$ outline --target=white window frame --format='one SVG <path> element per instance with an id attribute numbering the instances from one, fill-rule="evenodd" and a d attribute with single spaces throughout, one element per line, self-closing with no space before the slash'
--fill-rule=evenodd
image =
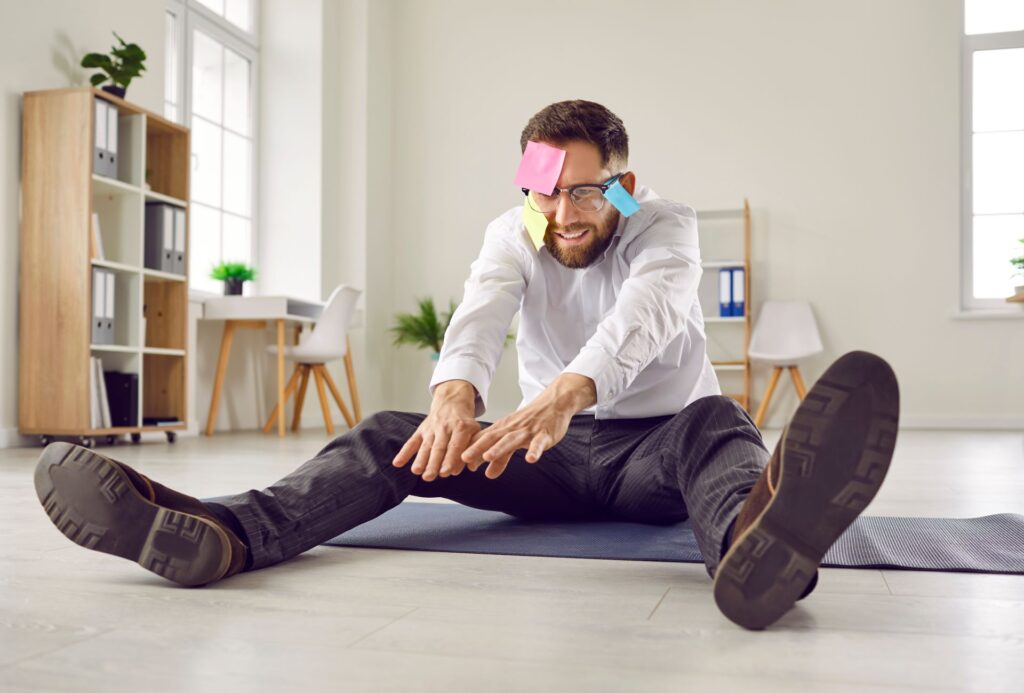
<path id="1" fill-rule="evenodd" d="M 251 134 L 253 149 L 250 172 L 251 179 L 250 192 L 251 245 L 250 251 L 252 259 L 258 258 L 260 227 L 257 213 L 259 149 L 258 144 L 259 120 L 259 56 L 260 0 L 253 0 L 252 32 L 247 32 L 195 0 L 165 0 L 165 10 L 174 13 L 178 19 L 176 23 L 178 54 L 178 122 L 191 129 L 192 81 L 192 35 L 194 29 L 198 29 L 250 61 L 251 99 Z M 200 298 L 219 294 L 190 286 L 190 293 Z M 253 284 L 259 286 L 259 274 Z"/>
<path id="2" fill-rule="evenodd" d="M 1005 299 L 995 298 L 974 298 L 973 227 L 973 58 L 975 51 L 1011 48 L 1024 48 L 1024 30 L 998 33 L 966 34 L 964 13 L 966 2 L 961 2 L 961 24 L 962 50 L 961 75 L 962 93 L 961 142 L 961 266 L 960 311 L 966 313 L 995 312 L 1024 317 L 1018 306 L 1006 303 Z"/>

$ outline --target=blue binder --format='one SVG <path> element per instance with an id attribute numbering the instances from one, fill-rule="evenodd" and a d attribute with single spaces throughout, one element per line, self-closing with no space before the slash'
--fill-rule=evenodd
<path id="1" fill-rule="evenodd" d="M 738 267 L 732 269 L 731 273 L 732 277 L 732 308 L 731 315 L 735 317 L 741 317 L 745 315 L 745 268 Z"/>
<path id="2" fill-rule="evenodd" d="M 728 268 L 719 269 L 719 295 L 720 317 L 727 317 L 731 316 L 733 307 L 732 302 L 732 270 Z"/>

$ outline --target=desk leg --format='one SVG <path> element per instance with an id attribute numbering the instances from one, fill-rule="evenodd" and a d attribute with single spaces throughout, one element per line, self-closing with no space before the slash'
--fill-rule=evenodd
<path id="1" fill-rule="evenodd" d="M 228 362 L 234 331 L 236 326 L 234 321 L 229 320 L 225 322 L 218 362 L 206 429 L 206 435 L 212 436 L 214 432 L 218 409 Z"/>
<path id="2" fill-rule="evenodd" d="M 283 319 L 276 320 L 277 336 L 277 375 L 278 411 L 282 413 L 278 418 L 278 429 L 279 437 L 285 437 L 285 426 L 283 413 L 285 409 L 285 359 L 284 355 L 285 343 L 285 323 Z"/>

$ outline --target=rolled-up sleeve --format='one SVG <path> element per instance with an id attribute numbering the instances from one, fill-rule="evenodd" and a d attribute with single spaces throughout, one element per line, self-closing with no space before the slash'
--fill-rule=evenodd
<path id="1" fill-rule="evenodd" d="M 625 390 L 640 373 L 682 332 L 694 301 L 702 273 L 699 250 L 696 215 L 690 207 L 681 206 L 677 210 L 659 209 L 650 225 L 629 243 L 626 252 L 629 259 L 629 275 L 623 282 L 613 308 L 598 325 L 595 333 L 563 371 L 587 376 L 595 382 L 598 406 L 604 404 Z"/>
<path id="2" fill-rule="evenodd" d="M 502 355 L 506 338 L 511 321 L 520 308 L 526 284 L 527 260 L 524 250 L 516 246 L 515 231 L 506 218 L 499 218 L 488 226 L 480 254 L 472 264 L 469 277 L 465 282 L 463 299 L 457 308 L 445 335 L 440 356 L 429 385 L 431 395 L 440 383 L 456 379 L 467 380 L 476 390 L 475 416 L 480 417 L 486 410 L 488 390 Z"/>

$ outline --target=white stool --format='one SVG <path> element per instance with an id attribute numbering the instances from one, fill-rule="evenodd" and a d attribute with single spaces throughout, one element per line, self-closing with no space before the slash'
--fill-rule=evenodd
<path id="1" fill-rule="evenodd" d="M 767 301 L 762 304 L 759 316 L 752 335 L 748 353 L 751 360 L 768 363 L 774 367 L 767 390 L 758 408 L 754 421 L 759 428 L 766 415 L 770 401 L 783 369 L 788 368 L 798 396 L 802 400 L 806 394 L 806 389 L 798 368 L 798 362 L 820 353 L 823 349 L 817 326 L 809 303 L 800 301 Z"/>
<path id="2" fill-rule="evenodd" d="M 298 430 L 310 372 L 314 374 L 327 432 L 333 434 L 334 428 L 324 384 L 329 388 L 349 427 L 354 427 L 361 419 L 361 411 L 347 334 L 354 312 L 356 302 L 362 291 L 342 284 L 332 292 L 312 332 L 303 332 L 298 345 L 284 347 L 284 357 L 297 362 L 286 388 L 284 400 L 284 406 L 293 393 L 298 389 L 291 428 L 293 432 Z M 355 416 L 350 413 L 339 392 L 325 364 L 343 358 Z M 269 431 L 283 412 L 279 412 L 279 405 L 275 407 L 262 430 Z M 277 355 L 277 345 L 271 345 L 267 349 L 271 354 Z"/>

